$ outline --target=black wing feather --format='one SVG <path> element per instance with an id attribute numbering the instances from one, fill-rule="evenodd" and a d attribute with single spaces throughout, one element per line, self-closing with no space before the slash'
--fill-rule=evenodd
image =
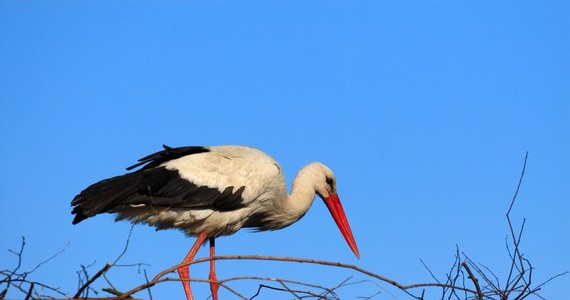
<path id="1" fill-rule="evenodd" d="M 152 168 L 158 166 L 162 163 L 188 155 L 206 152 L 210 151 L 208 148 L 201 146 L 193 146 L 181 147 L 173 148 L 166 145 L 163 145 L 164 150 L 151 154 L 140 159 L 138 161 L 136 164 L 126 168 L 126 170 L 131 170 L 136 168 L 142 165 L 145 165 L 141 170 Z"/>
<path id="2" fill-rule="evenodd" d="M 221 191 L 217 188 L 197 185 L 185 179 L 181 178 L 177 170 L 169 170 L 160 166 L 163 162 L 183 156 L 210 151 L 205 147 L 190 147 L 172 148 L 164 146 L 165 150 L 150 155 L 140 159 L 139 163 L 129 168 L 130 169 L 146 164 L 143 168 L 134 172 L 100 181 L 90 186 L 84 190 L 72 200 L 71 205 L 74 206 L 72 213 L 76 215 L 72 224 L 76 224 L 87 218 L 101 213 L 112 212 L 119 212 L 122 208 L 140 205 L 158 208 L 214 209 L 220 211 L 229 211 L 238 209 L 245 206 L 242 200 L 242 194 L 245 188 L 244 186 L 237 188 L 230 186 Z"/>

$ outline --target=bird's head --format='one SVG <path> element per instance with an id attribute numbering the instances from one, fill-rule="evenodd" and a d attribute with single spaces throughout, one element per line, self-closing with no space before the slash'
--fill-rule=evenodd
<path id="1" fill-rule="evenodd" d="M 346 216 L 337 193 L 336 182 L 336 178 L 333 172 L 326 166 L 320 163 L 311 163 L 308 169 L 312 171 L 311 176 L 315 178 L 314 183 L 315 184 L 314 188 L 317 195 L 323 200 L 349 246 L 357 258 L 359 258 L 359 251 L 357 246 Z"/>

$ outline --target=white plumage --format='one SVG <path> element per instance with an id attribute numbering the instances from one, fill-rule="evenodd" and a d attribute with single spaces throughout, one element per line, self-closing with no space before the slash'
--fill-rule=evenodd
<path id="1" fill-rule="evenodd" d="M 294 223 L 304 215 L 318 195 L 323 199 L 353 252 L 358 257 L 358 249 L 337 195 L 335 176 L 329 168 L 318 162 L 308 164 L 299 171 L 292 184 L 291 194 L 287 193 L 285 178 L 281 168 L 277 162 L 265 153 L 255 148 L 239 146 L 189 147 L 172 148 L 164 146 L 165 150 L 150 155 L 141 159 L 133 168 L 144 164 L 140 170 L 101 181 L 90 186 L 73 199 L 74 224 L 100 213 L 117 213 L 117 220 L 127 219 L 135 223 L 146 223 L 160 229 L 177 228 L 192 236 L 199 237 L 184 261 L 192 260 L 199 246 L 208 238 L 210 242 L 212 256 L 215 237 L 232 234 L 244 227 L 266 230 L 280 229 Z M 183 281 L 187 299 L 193 298 L 187 281 Z M 188 278 L 188 270 L 181 267 L 179 271 L 181 278 Z M 212 296 L 217 300 L 217 284 L 211 284 Z M 215 282 L 215 273 L 211 272 L 210 279 Z"/>

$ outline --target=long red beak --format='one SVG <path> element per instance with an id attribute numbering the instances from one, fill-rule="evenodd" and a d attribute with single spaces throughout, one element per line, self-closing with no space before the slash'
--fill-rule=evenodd
<path id="1" fill-rule="evenodd" d="M 329 196 L 323 199 L 331 214 L 346 241 L 353 252 L 358 259 L 360 257 L 358 248 L 357 246 L 341 203 L 337 194 L 330 194 Z"/>

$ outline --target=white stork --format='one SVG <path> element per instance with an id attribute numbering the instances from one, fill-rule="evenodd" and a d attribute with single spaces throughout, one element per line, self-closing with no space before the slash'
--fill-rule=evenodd
<path id="1" fill-rule="evenodd" d="M 232 234 L 245 227 L 263 231 L 284 228 L 299 220 L 308 210 L 317 194 L 323 199 L 351 250 L 359 258 L 359 251 L 337 194 L 336 180 L 332 171 L 323 164 L 316 162 L 307 165 L 300 170 L 293 181 L 291 193 L 287 193 L 285 178 L 280 165 L 268 155 L 254 148 L 242 146 L 185 147 L 173 148 L 164 145 L 164 150 L 144 157 L 136 164 L 126 169 L 131 170 L 144 164 L 141 169 L 127 174 L 103 180 L 88 187 L 72 200 L 74 224 L 100 213 L 117 213 L 117 220 L 127 219 L 134 223 L 146 223 L 159 229 L 178 228 L 190 236 L 198 237 L 182 263 L 191 262 L 200 246 L 208 239 L 210 243 L 210 255 L 215 256 L 215 237 Z M 189 266 L 179 268 L 178 272 L 183 284 L 187 299 L 193 299 L 188 279 Z M 213 299 L 217 300 L 217 283 L 214 260 L 210 264 L 210 287 Z"/>

